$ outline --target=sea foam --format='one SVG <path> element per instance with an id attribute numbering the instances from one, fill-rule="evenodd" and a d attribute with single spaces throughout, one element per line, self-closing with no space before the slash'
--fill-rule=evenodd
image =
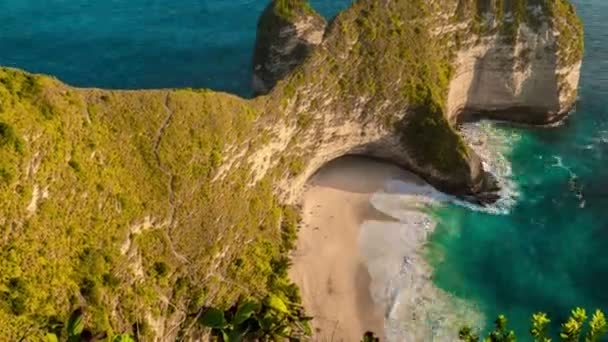
<path id="1" fill-rule="evenodd" d="M 501 187 L 500 200 L 491 206 L 479 206 L 440 192 L 428 184 L 393 180 L 386 182 L 383 190 L 376 193 L 370 199 L 371 206 L 395 221 L 365 221 L 361 227 L 360 247 L 371 278 L 370 292 L 374 301 L 385 310 L 385 337 L 387 341 L 456 341 L 458 329 L 464 324 L 482 328 L 484 317 L 474 304 L 456 297 L 434 286 L 432 279 L 432 269 L 424 255 L 424 248 L 429 236 L 435 230 L 435 223 L 428 213 L 433 207 L 452 204 L 493 214 L 507 214 L 516 202 L 519 193 L 513 180 L 511 167 L 506 157 L 511 142 L 520 137 L 495 128 L 491 123 L 482 122 L 462 126 L 462 135 L 484 162 L 484 167 L 495 175 Z"/>

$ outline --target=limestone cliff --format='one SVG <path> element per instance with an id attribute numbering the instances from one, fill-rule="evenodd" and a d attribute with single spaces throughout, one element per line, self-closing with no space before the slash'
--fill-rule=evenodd
<path id="1" fill-rule="evenodd" d="M 559 1 L 555 2 L 531 1 L 522 3 L 494 1 L 482 8 L 470 9 L 479 12 L 477 19 L 468 25 L 469 31 L 475 31 L 475 35 L 460 31 L 455 37 L 456 56 L 454 61 L 455 71 L 449 89 L 447 104 L 447 112 L 451 119 L 456 119 L 459 114 L 481 115 L 501 119 L 533 124 L 550 124 L 563 118 L 575 104 L 582 56 L 581 26 L 570 4 Z M 454 25 L 446 30 L 459 30 Z"/>
<path id="2" fill-rule="evenodd" d="M 249 100 L 207 90 L 114 91 L 73 88 L 51 78 L 9 69 L 0 70 L 0 267 L 0 340 L 18 340 L 25 334 L 41 337 L 52 320 L 65 319 L 74 307 L 86 306 L 85 322 L 95 330 L 135 331 L 149 341 L 201 336 L 196 321 L 204 305 L 227 306 L 243 295 L 259 296 L 276 290 L 297 301 L 297 294 L 278 274 L 284 274 L 285 258 L 293 240 L 297 216 L 291 207 L 309 176 L 329 160 L 347 154 L 361 154 L 387 159 L 411 170 L 443 190 L 473 199 L 487 200 L 494 189 L 492 178 L 452 125 L 468 112 L 517 121 L 547 123 L 562 117 L 574 103 L 582 52 L 582 32 L 574 11 L 566 1 L 388 0 L 358 0 L 323 31 L 321 22 L 301 31 L 299 22 L 317 21 L 318 16 L 300 2 L 275 0 L 259 25 L 265 28 L 257 45 L 258 75 L 268 89 L 281 78 L 267 95 Z M 306 54 L 295 52 L 304 43 Z M 274 33 L 286 39 L 271 39 Z"/>
<path id="3" fill-rule="evenodd" d="M 327 22 L 320 15 L 313 11 L 305 0 L 283 0 L 281 1 L 272 1 L 264 11 L 260 18 L 257 30 L 257 36 L 253 59 L 254 73 L 253 86 L 255 93 L 266 94 L 276 83 L 290 72 L 305 59 L 313 48 L 321 43 Z"/>
<path id="4" fill-rule="evenodd" d="M 482 171 L 480 159 L 462 142 L 452 125 L 467 114 L 492 117 L 528 123 L 551 123 L 563 117 L 575 103 L 582 55 L 582 29 L 571 5 L 563 1 L 442 1 L 359 1 L 335 19 L 325 34 L 324 40 L 294 72 L 280 84 L 271 96 L 294 100 L 284 108 L 296 116 L 306 116 L 306 122 L 319 122 L 310 133 L 312 139 L 301 139 L 305 145 L 314 142 L 320 152 L 314 154 L 300 178 L 302 182 L 324 162 L 342 154 L 359 153 L 391 160 L 417 172 L 428 181 L 443 190 L 467 196 L 473 195 L 484 200 L 493 198 L 485 195 L 495 187 L 491 176 Z M 348 133 L 337 134 L 347 128 Z M 259 25 L 265 25 L 263 16 Z"/>

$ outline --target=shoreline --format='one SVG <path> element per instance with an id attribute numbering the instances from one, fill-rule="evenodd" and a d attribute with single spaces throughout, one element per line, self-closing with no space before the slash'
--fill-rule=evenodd
<path id="1" fill-rule="evenodd" d="M 457 340 L 458 329 L 464 324 L 482 328 L 484 320 L 479 308 L 436 287 L 433 282 L 433 269 L 428 257 L 441 258 L 444 252 L 428 245 L 428 238 L 437 225 L 424 209 L 441 203 L 450 202 L 476 210 L 486 211 L 495 214 L 505 214 L 515 202 L 518 195 L 517 188 L 509 178 L 511 174 L 510 164 L 505 158 L 503 149 L 509 147 L 498 143 L 503 137 L 490 126 L 483 124 L 469 124 L 460 132 L 480 155 L 486 167 L 495 172 L 502 186 L 501 199 L 493 206 L 479 207 L 440 192 L 415 175 L 393 164 L 368 158 L 352 156 L 339 158 L 325 165 L 309 179 L 301 197 L 302 219 L 297 245 L 292 254 L 293 266 L 289 270 L 290 277 L 300 288 L 304 307 L 313 318 L 313 341 L 359 341 L 365 331 L 372 331 L 384 341 L 423 340 Z"/>
<path id="2" fill-rule="evenodd" d="M 313 341 L 359 341 L 366 331 L 371 331 L 384 340 L 385 320 L 385 308 L 375 302 L 370 291 L 373 281 L 368 270 L 365 258 L 360 247 L 361 227 L 366 220 L 396 221 L 389 216 L 374 209 L 369 202 L 373 194 L 382 188 L 387 180 L 396 178 L 409 181 L 410 174 L 396 166 L 360 157 L 344 157 L 331 162 L 326 165 L 310 179 L 302 197 L 302 222 L 298 236 L 297 246 L 292 256 L 293 265 L 290 269 L 290 277 L 300 288 L 304 306 L 313 319 Z"/>
<path id="3" fill-rule="evenodd" d="M 296 249 L 292 253 L 293 266 L 289 270 L 290 277 L 300 288 L 304 307 L 313 318 L 313 341 L 359 341 L 365 331 L 372 331 L 384 341 L 423 340 L 430 336 L 455 338 L 460 324 L 480 321 L 479 316 L 471 306 L 436 288 L 431 279 L 432 271 L 423 254 L 428 235 L 433 231 L 432 219 L 419 210 L 435 196 L 445 196 L 414 175 L 396 166 L 359 157 L 344 157 L 329 163 L 310 179 L 309 184 L 302 197 L 302 221 Z"/>

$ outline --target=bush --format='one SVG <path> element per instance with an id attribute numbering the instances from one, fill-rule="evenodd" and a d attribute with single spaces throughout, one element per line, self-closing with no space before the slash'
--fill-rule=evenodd
<path id="1" fill-rule="evenodd" d="M 592 317 L 586 330 L 584 324 L 587 319 L 587 315 L 585 310 L 581 308 L 577 308 L 572 311 L 570 316 L 567 321 L 561 324 L 561 328 L 559 336 L 561 341 L 566 342 L 579 342 L 584 335 L 584 342 L 597 342 L 605 335 L 608 330 L 608 326 L 604 315 L 602 311 L 596 310 Z M 530 334 L 535 342 L 551 342 L 550 336 L 547 330 L 549 323 L 551 322 L 546 313 L 540 312 L 532 315 L 531 322 Z M 493 331 L 489 333 L 483 342 L 515 342 L 517 339 L 515 332 L 507 328 L 507 319 L 504 315 L 500 315 L 495 322 L 495 327 Z M 466 326 L 459 330 L 459 340 L 467 342 L 476 342 L 480 340 L 479 335 L 474 332 L 470 327 Z"/>

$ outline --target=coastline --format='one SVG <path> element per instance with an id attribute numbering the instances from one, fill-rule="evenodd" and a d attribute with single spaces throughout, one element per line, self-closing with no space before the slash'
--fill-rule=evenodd
<path id="1" fill-rule="evenodd" d="M 289 276 L 300 288 L 305 308 L 313 318 L 314 341 L 356 341 L 367 331 L 372 331 L 384 341 L 423 340 L 431 339 L 456 340 L 459 327 L 465 324 L 482 328 L 484 317 L 475 306 L 436 287 L 432 281 L 433 269 L 429 260 L 440 257 L 443 252 L 428 245 L 428 240 L 436 225 L 426 209 L 447 202 L 495 214 L 505 214 L 514 204 L 519 193 L 511 178 L 510 164 L 505 157 L 509 147 L 501 142 L 507 138 L 488 121 L 464 125 L 461 133 L 483 160 L 484 166 L 496 174 L 501 185 L 501 199 L 492 206 L 480 207 L 440 192 L 415 175 L 394 165 L 362 157 L 343 157 L 328 163 L 310 179 L 302 197 L 303 221 L 299 232 L 297 248 L 293 252 L 293 264 Z"/>
<path id="2" fill-rule="evenodd" d="M 425 241 L 434 228 L 431 219 L 420 210 L 436 196 L 444 196 L 414 175 L 395 166 L 363 158 L 345 157 L 331 162 L 312 177 L 302 199 L 303 219 L 289 277 L 300 287 L 304 307 L 313 318 L 313 341 L 358 341 L 365 331 L 372 331 L 384 341 L 420 340 L 429 337 L 454 336 L 463 322 L 478 324 L 481 319 L 474 308 L 436 288 L 431 279 L 432 269 L 423 256 Z"/>
<path id="3" fill-rule="evenodd" d="M 373 193 L 382 188 L 384 181 L 397 177 L 406 180 L 409 174 L 395 166 L 357 157 L 344 157 L 329 163 L 311 178 L 302 198 L 303 220 L 299 233 L 297 247 L 293 254 L 293 265 L 290 270 L 290 277 L 300 288 L 304 306 L 313 318 L 313 341 L 359 341 L 366 331 L 372 331 L 382 338 L 384 334 L 385 317 L 384 308 L 374 301 L 369 291 L 372 281 L 360 247 L 361 225 L 368 219 L 389 220 L 391 219 L 372 208 L 369 201 Z"/>

